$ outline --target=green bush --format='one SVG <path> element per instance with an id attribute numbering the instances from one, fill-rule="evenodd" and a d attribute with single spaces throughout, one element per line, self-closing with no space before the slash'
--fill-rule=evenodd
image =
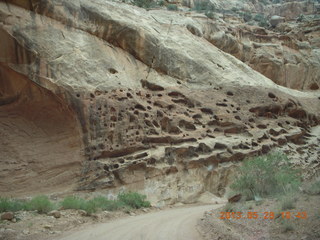
<path id="1" fill-rule="evenodd" d="M 54 207 L 54 206 L 50 201 L 47 196 L 43 195 L 41 195 L 33 198 L 32 199 L 30 202 L 26 203 L 27 209 L 28 210 L 35 210 L 39 213 L 47 213 L 55 208 Z"/>
<path id="2" fill-rule="evenodd" d="M 103 210 L 113 211 L 121 209 L 126 208 L 125 204 L 119 201 L 114 200 L 110 200 L 103 206 Z"/>
<path id="3" fill-rule="evenodd" d="M 158 3 L 159 6 L 164 6 L 165 5 L 165 1 L 164 0 L 160 0 Z"/>
<path id="4" fill-rule="evenodd" d="M 208 18 L 213 19 L 215 18 L 215 13 L 211 11 L 207 11 L 205 14 Z"/>
<path id="5" fill-rule="evenodd" d="M 128 207 L 133 208 L 150 207 L 150 203 L 145 200 L 146 196 L 133 192 L 123 193 L 119 194 L 117 200 L 110 200 L 102 196 L 96 197 L 90 200 L 84 200 L 84 199 L 72 196 L 69 196 L 63 199 L 63 201 L 59 204 L 65 209 L 79 209 L 84 210 L 89 214 L 97 212 L 99 209 L 102 210 L 114 211 L 116 210 L 128 208 Z"/>
<path id="6" fill-rule="evenodd" d="M 113 211 L 121 209 L 127 210 L 133 208 L 150 207 L 150 202 L 146 201 L 146 196 L 138 193 L 132 192 L 118 194 L 118 200 L 110 200 L 102 196 L 96 197 L 90 200 L 85 200 L 85 199 L 73 196 L 68 196 L 63 199 L 59 204 L 63 209 L 80 209 L 85 211 L 90 214 L 97 212 L 99 210 L 104 210 Z M 46 213 L 54 209 L 55 209 L 55 205 L 49 200 L 47 196 L 41 195 L 42 196 L 37 196 L 30 200 L 26 202 L 12 199 L 4 198 L 0 198 L 0 212 L 10 211 L 14 212 L 22 210 L 35 210 L 39 213 Z"/>
<path id="7" fill-rule="evenodd" d="M 177 5 L 175 4 L 169 4 L 165 7 L 167 7 L 167 10 L 172 11 L 177 11 L 178 9 Z"/>
<path id="8" fill-rule="evenodd" d="M 126 193 L 120 193 L 118 196 L 118 201 L 119 201 L 130 207 L 138 209 L 139 208 L 146 207 L 150 207 L 150 202 L 148 201 L 146 201 L 146 196 L 135 192 L 128 192 Z"/>
<path id="9" fill-rule="evenodd" d="M 302 14 L 300 14 L 297 19 L 297 22 L 303 22 L 301 21 L 305 20 L 305 16 Z"/>
<path id="10" fill-rule="evenodd" d="M 195 10 L 197 12 L 203 12 L 214 11 L 216 10 L 214 5 L 208 1 L 198 1 L 196 2 L 195 3 L 194 8 L 191 10 Z"/>
<path id="11" fill-rule="evenodd" d="M 83 205 L 82 205 L 80 209 L 84 210 L 89 214 L 91 214 L 97 212 L 97 211 L 99 207 L 95 201 L 93 200 L 87 200 L 89 201 L 85 201 Z"/>
<path id="12" fill-rule="evenodd" d="M 65 209 L 81 209 L 85 208 L 86 201 L 83 199 L 73 196 L 68 196 L 63 199 L 63 201 L 59 204 Z"/>
<path id="13" fill-rule="evenodd" d="M 155 6 L 157 4 L 151 0 L 134 0 L 132 1 L 133 5 L 143 8 L 147 9 Z"/>
<path id="14" fill-rule="evenodd" d="M 241 12 L 240 14 L 245 22 L 249 22 L 252 18 L 252 14 L 249 12 Z"/>
<path id="15" fill-rule="evenodd" d="M 11 208 L 11 203 L 9 199 L 5 198 L 0 198 L 0 212 L 12 211 Z"/>
<path id="16" fill-rule="evenodd" d="M 233 12 L 236 13 L 240 10 L 238 8 L 234 7 L 230 10 Z"/>
<path id="17" fill-rule="evenodd" d="M 296 191 L 300 185 L 300 179 L 297 171 L 292 168 L 287 157 L 283 154 L 279 153 L 272 153 L 267 155 L 258 157 L 244 161 L 242 165 L 239 170 L 240 174 L 239 175 L 231 186 L 232 189 L 237 191 L 243 194 L 246 198 L 248 200 L 254 199 L 256 197 L 265 197 L 277 194 L 285 194 L 289 192 Z"/>
<path id="18" fill-rule="evenodd" d="M 87 201 L 81 198 L 73 196 L 68 196 L 67 198 L 66 196 L 60 204 L 64 209 L 76 209 L 85 210 L 87 213 L 91 214 L 96 212 L 99 206 L 99 204 L 101 203 L 94 199 L 90 200 Z"/>
<path id="19" fill-rule="evenodd" d="M 269 23 L 265 16 L 262 14 L 256 14 L 253 19 L 254 20 L 259 23 L 257 24 L 261 27 L 268 27 L 269 25 Z"/>
<path id="20" fill-rule="evenodd" d="M 124 207 L 124 203 L 123 203 L 119 201 L 114 200 L 110 200 L 102 196 L 100 196 L 88 201 L 97 209 L 112 211 L 118 210 Z"/>
<path id="21" fill-rule="evenodd" d="M 11 200 L 7 198 L 0 198 L 0 212 L 4 212 L 9 211 L 14 212 L 22 210 L 26 210 L 26 203 L 18 200 Z"/>

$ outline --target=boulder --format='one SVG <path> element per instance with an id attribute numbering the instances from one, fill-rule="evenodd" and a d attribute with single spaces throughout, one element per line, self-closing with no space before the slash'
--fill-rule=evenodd
<path id="1" fill-rule="evenodd" d="M 89 214 L 84 210 L 78 210 L 78 213 L 82 216 L 89 216 Z"/>
<path id="2" fill-rule="evenodd" d="M 274 16 L 271 17 L 269 21 L 272 27 L 275 27 L 279 24 L 284 22 L 285 20 L 285 18 L 283 17 L 274 15 Z"/>
<path id="3" fill-rule="evenodd" d="M 5 220 L 12 221 L 14 218 L 14 213 L 12 212 L 5 212 L 1 214 L 1 220 Z"/>
<path id="4" fill-rule="evenodd" d="M 61 212 L 56 210 L 54 210 L 50 212 L 49 211 L 48 216 L 52 216 L 56 218 L 60 218 L 61 216 Z"/>
<path id="5" fill-rule="evenodd" d="M 233 196 L 228 199 L 228 202 L 231 203 L 239 202 L 241 200 L 242 196 L 242 194 L 237 194 Z"/>

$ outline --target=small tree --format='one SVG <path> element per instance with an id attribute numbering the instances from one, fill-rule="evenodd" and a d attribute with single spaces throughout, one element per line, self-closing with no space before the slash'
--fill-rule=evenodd
<path id="1" fill-rule="evenodd" d="M 258 196 L 263 197 L 269 196 L 275 194 L 285 194 L 289 192 L 297 189 L 300 184 L 300 179 L 298 173 L 290 165 L 288 158 L 284 154 L 280 153 L 273 153 L 265 156 L 262 156 L 251 159 L 245 161 L 240 168 L 240 174 L 231 186 L 231 188 L 241 193 L 245 196 L 247 200 Z"/>

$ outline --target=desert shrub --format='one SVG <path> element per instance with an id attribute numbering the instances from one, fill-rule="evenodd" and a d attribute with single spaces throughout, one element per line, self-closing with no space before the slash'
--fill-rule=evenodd
<path id="1" fill-rule="evenodd" d="M 160 0 L 158 3 L 159 6 L 164 6 L 165 5 L 165 1 L 164 0 Z"/>
<path id="2" fill-rule="evenodd" d="M 102 209 L 104 210 L 113 211 L 121 209 L 125 209 L 126 208 L 125 204 L 119 201 L 113 200 L 109 200 L 103 207 Z"/>
<path id="3" fill-rule="evenodd" d="M 85 200 L 79 197 L 69 196 L 63 199 L 63 201 L 59 204 L 65 209 L 80 209 L 85 211 L 90 214 L 97 212 L 99 210 L 104 210 L 113 211 L 121 209 L 132 208 L 150 207 L 150 203 L 145 200 L 147 196 L 134 192 L 130 192 L 128 193 L 120 193 L 117 200 L 110 200 L 105 197 L 101 196 L 96 197 L 90 200 Z"/>
<path id="4" fill-rule="evenodd" d="M 214 5 L 208 1 L 198 1 L 196 2 L 195 3 L 194 8 L 191 10 L 194 10 L 198 12 L 203 12 L 214 11 L 216 10 Z"/>
<path id="5" fill-rule="evenodd" d="M 198 12 L 204 13 L 208 18 L 213 19 L 215 18 L 215 13 L 216 9 L 214 5 L 208 1 L 198 1 L 195 3 L 195 7 L 192 9 Z"/>
<path id="6" fill-rule="evenodd" d="M 72 196 L 66 196 L 60 204 L 64 209 L 79 209 L 84 210 L 88 213 L 91 214 L 96 212 L 99 207 L 99 203 L 100 204 L 97 200 L 94 199 L 86 201 L 87 200 L 78 197 Z"/>
<path id="7" fill-rule="evenodd" d="M 121 202 L 116 200 L 110 200 L 102 196 L 98 196 L 100 197 L 96 197 L 90 201 L 92 205 L 94 205 L 96 209 L 106 210 L 110 211 L 114 211 L 125 207 L 124 203 Z"/>
<path id="8" fill-rule="evenodd" d="M 9 199 L 5 198 L 0 198 L 0 212 L 12 211 L 11 208 L 11 203 Z"/>
<path id="9" fill-rule="evenodd" d="M 47 213 L 55 208 L 53 204 L 49 199 L 48 197 L 44 195 L 40 195 L 33 198 L 28 202 L 26 204 L 26 210 L 35 210 L 39 213 Z"/>
<path id="10" fill-rule="evenodd" d="M 60 204 L 64 209 L 83 209 L 85 207 L 86 201 L 83 199 L 73 196 L 68 196 L 64 198 Z"/>
<path id="11" fill-rule="evenodd" d="M 177 11 L 178 9 L 177 5 L 175 4 L 168 4 L 167 6 L 167 10 L 172 11 Z"/>
<path id="12" fill-rule="evenodd" d="M 258 157 L 251 159 L 246 160 L 242 165 L 239 170 L 239 176 L 235 180 L 231 186 L 232 189 L 237 191 L 241 193 L 245 196 L 247 200 L 253 199 L 255 196 L 264 197 L 270 196 L 276 194 L 285 194 L 289 192 L 296 191 L 300 185 L 300 178 L 297 171 L 292 168 L 286 155 L 279 153 L 272 153 L 267 155 Z"/>
<path id="13" fill-rule="evenodd" d="M 267 27 L 269 25 L 268 21 L 264 15 L 262 14 L 256 14 L 253 19 L 254 20 L 259 23 L 257 24 L 261 27 Z"/>
<path id="14" fill-rule="evenodd" d="M 4 212 L 9 211 L 14 212 L 22 210 L 26 210 L 26 203 L 22 201 L 18 200 L 11 199 L 5 198 L 0 198 L 0 212 Z"/>
<path id="15" fill-rule="evenodd" d="M 214 12 L 210 11 L 209 11 L 205 13 L 206 16 L 211 19 L 214 19 L 216 15 L 215 14 Z"/>
<path id="16" fill-rule="evenodd" d="M 63 209 L 80 209 L 85 211 L 90 214 L 97 212 L 99 210 L 104 210 L 113 211 L 121 209 L 128 211 L 131 208 L 150 207 L 150 202 L 146 200 L 146 196 L 135 192 L 120 193 L 117 200 L 110 200 L 105 197 L 101 196 L 88 200 L 79 197 L 73 196 L 68 196 L 63 199 L 59 204 Z M 56 207 L 48 198 L 47 196 L 41 195 L 33 198 L 29 201 L 23 201 L 12 199 L 4 198 L 0 198 L 0 212 L 10 211 L 14 212 L 22 210 L 32 211 L 35 210 L 39 213 L 47 213 L 52 210 Z"/>
<path id="17" fill-rule="evenodd" d="M 233 12 L 236 13 L 240 10 L 238 8 L 234 7 L 230 10 Z"/>
<path id="18" fill-rule="evenodd" d="M 138 209 L 139 208 L 146 207 L 150 207 L 150 202 L 148 201 L 146 201 L 146 196 L 135 192 L 128 192 L 126 193 L 120 193 L 118 196 L 118 201 L 119 201 L 130 207 Z"/>
<path id="19" fill-rule="evenodd" d="M 90 214 L 97 212 L 98 208 L 97 204 L 93 201 L 95 200 L 87 200 L 89 201 L 85 201 L 81 208 L 81 209 L 86 211 L 89 215 Z"/>
<path id="20" fill-rule="evenodd" d="M 314 182 L 309 184 L 306 188 L 306 192 L 311 195 L 320 195 L 320 180 L 318 180 Z"/>
<path id="21" fill-rule="evenodd" d="M 298 22 L 302 22 L 305 18 L 306 17 L 302 14 L 300 14 L 297 19 Z"/>
<path id="22" fill-rule="evenodd" d="M 134 5 L 142 8 L 146 8 L 147 9 L 155 6 L 157 4 L 151 0 L 133 0 L 132 3 Z"/>
<path id="23" fill-rule="evenodd" d="M 249 22 L 252 18 L 252 14 L 249 12 L 241 12 L 240 14 L 245 22 Z"/>

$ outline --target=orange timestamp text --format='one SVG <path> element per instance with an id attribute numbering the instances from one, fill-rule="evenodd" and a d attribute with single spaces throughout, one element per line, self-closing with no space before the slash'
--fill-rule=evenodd
<path id="1" fill-rule="evenodd" d="M 287 211 L 276 214 L 275 213 L 271 211 L 265 212 L 257 212 L 249 211 L 245 213 L 243 212 L 220 212 L 220 219 L 273 219 L 281 217 L 284 219 L 296 219 L 294 218 L 302 219 L 306 219 L 307 217 L 307 212 L 291 212 Z"/>

